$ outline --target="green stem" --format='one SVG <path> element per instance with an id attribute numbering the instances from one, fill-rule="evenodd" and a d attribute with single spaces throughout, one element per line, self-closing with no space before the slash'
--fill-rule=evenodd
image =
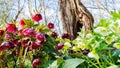
<path id="1" fill-rule="evenodd" d="M 105 57 L 101 56 L 103 59 L 103 60 L 107 62 L 107 64 L 112 65 L 112 63 L 108 61 Z M 104 62 L 103 63 L 104 65 Z"/>
<path id="2" fill-rule="evenodd" d="M 99 59 L 97 59 L 97 62 L 100 67 L 101 68 L 102 68 L 102 67 L 100 63 Z"/>
<path id="3" fill-rule="evenodd" d="M 1 54 L 2 56 L 2 51 L 0 51 L 0 67 L 3 68 L 2 62 L 2 58 L 1 60 L 2 57 Z"/>
<path id="4" fill-rule="evenodd" d="M 26 47 L 24 55 L 24 60 L 22 61 L 25 61 L 25 58 L 27 53 L 28 47 Z"/>
<path id="5" fill-rule="evenodd" d="M 2 68 L 2 62 L 0 57 L 0 68 Z"/>
<path id="6" fill-rule="evenodd" d="M 88 61 L 90 63 L 96 67 L 96 68 L 100 68 L 98 66 L 89 59 L 86 57 L 86 58 Z"/>
<path id="7" fill-rule="evenodd" d="M 23 61 L 22 57 L 23 58 L 22 54 L 23 54 L 24 47 L 22 46 L 21 45 L 20 50 L 19 56 L 18 59 L 19 57 L 20 68 L 24 68 L 24 63 L 21 61 Z"/>
<path id="8" fill-rule="evenodd" d="M 88 62 L 95 66 L 97 68 L 99 68 L 97 65 L 84 55 L 80 49 L 80 54 L 83 55 L 83 58 L 86 58 Z"/>
<path id="9" fill-rule="evenodd" d="M 108 54 L 110 58 L 110 62 L 113 63 L 114 62 L 112 58 L 110 50 L 109 50 Z"/>

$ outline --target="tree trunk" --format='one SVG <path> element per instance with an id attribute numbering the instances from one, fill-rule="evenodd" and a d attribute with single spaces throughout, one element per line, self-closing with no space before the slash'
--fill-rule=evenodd
<path id="1" fill-rule="evenodd" d="M 76 38 L 77 34 L 77 32 L 80 32 L 80 27 L 81 29 L 84 25 L 85 31 L 85 35 L 87 32 L 87 30 L 94 30 L 92 29 L 94 20 L 92 15 L 81 2 L 80 0 L 59 0 L 60 9 L 61 15 L 62 24 L 64 32 L 66 32 L 74 36 L 72 37 L 75 38 Z"/>

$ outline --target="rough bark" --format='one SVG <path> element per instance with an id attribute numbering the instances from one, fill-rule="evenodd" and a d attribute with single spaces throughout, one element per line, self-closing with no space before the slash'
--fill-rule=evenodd
<path id="1" fill-rule="evenodd" d="M 81 2 L 80 0 L 59 0 L 60 9 L 61 15 L 62 24 L 64 32 L 66 32 L 72 35 L 73 35 L 74 38 L 76 38 L 77 34 L 77 32 L 80 32 L 80 27 L 81 29 L 84 25 L 85 31 L 85 35 L 87 32 L 87 30 L 93 30 L 93 24 L 94 20 L 92 15 Z"/>

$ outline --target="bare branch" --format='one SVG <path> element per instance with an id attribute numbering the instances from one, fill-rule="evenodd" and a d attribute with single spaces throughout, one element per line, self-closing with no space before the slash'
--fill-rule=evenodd
<path id="1" fill-rule="evenodd" d="M 18 0 L 18 10 L 17 15 L 16 15 L 14 20 L 12 21 L 16 21 L 18 18 L 24 7 L 25 3 L 25 1 L 22 7 L 20 7 L 20 0 Z"/>
<path id="2" fill-rule="evenodd" d="M 100 2 L 102 1 L 97 0 L 93 0 L 96 2 L 101 6 L 111 15 L 110 11 Z"/>

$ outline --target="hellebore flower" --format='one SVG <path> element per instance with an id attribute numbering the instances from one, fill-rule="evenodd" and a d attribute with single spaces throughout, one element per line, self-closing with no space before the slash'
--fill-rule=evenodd
<path id="1" fill-rule="evenodd" d="M 10 38 L 11 38 L 9 34 L 6 34 L 5 37 L 8 41 Z"/>
<path id="2" fill-rule="evenodd" d="M 64 45 L 60 43 L 56 46 L 56 49 L 57 51 L 62 49 Z"/>
<path id="3" fill-rule="evenodd" d="M 40 14 L 36 14 L 32 16 L 32 19 L 37 22 L 40 22 L 38 21 L 42 20 L 42 15 Z"/>
<path id="4" fill-rule="evenodd" d="M 45 36 L 44 35 L 40 33 L 36 33 L 35 38 L 38 39 L 42 44 L 44 42 L 45 38 Z"/>
<path id="5" fill-rule="evenodd" d="M 14 33 L 18 32 L 17 31 L 17 28 L 15 24 L 7 24 L 6 28 L 7 30 L 7 32 Z"/>
<path id="6" fill-rule="evenodd" d="M 28 38 L 22 38 L 22 43 L 21 41 L 22 45 L 23 46 L 28 46 L 29 44 L 30 39 Z"/>
<path id="7" fill-rule="evenodd" d="M 0 51 L 6 50 L 10 48 L 11 46 L 9 42 L 3 42 L 0 46 Z"/>
<path id="8" fill-rule="evenodd" d="M 48 25 L 49 30 L 50 29 L 53 29 L 54 28 L 54 24 L 50 22 Z"/>
<path id="9" fill-rule="evenodd" d="M 52 35 L 51 36 L 55 38 L 57 38 L 58 34 L 56 32 L 52 32 Z"/>
<path id="10" fill-rule="evenodd" d="M 34 36 L 35 33 L 33 29 L 31 28 L 26 28 L 25 29 L 24 28 L 22 32 L 24 35 L 33 36 Z"/>
<path id="11" fill-rule="evenodd" d="M 83 53 L 85 55 L 86 55 L 91 51 L 87 50 L 83 50 L 82 54 Z"/>
<path id="12" fill-rule="evenodd" d="M 37 49 L 41 47 L 42 46 L 39 42 L 35 42 L 33 41 L 30 46 L 30 50 Z"/>
<path id="13" fill-rule="evenodd" d="M 38 59 L 34 59 L 32 63 L 32 66 L 35 67 L 41 65 L 42 62 Z"/>
<path id="14" fill-rule="evenodd" d="M 72 37 L 70 34 L 67 33 L 63 33 L 65 34 L 62 34 L 62 39 L 70 39 L 71 41 Z"/>
<path id="15" fill-rule="evenodd" d="M 21 19 L 19 22 L 20 26 L 24 27 L 25 25 L 24 19 Z"/>
<path id="16" fill-rule="evenodd" d="M 0 36 L 2 36 L 4 34 L 4 30 L 0 30 Z"/>
<path id="17" fill-rule="evenodd" d="M 14 38 L 10 40 L 14 45 L 17 45 L 19 40 L 19 39 Z"/>

